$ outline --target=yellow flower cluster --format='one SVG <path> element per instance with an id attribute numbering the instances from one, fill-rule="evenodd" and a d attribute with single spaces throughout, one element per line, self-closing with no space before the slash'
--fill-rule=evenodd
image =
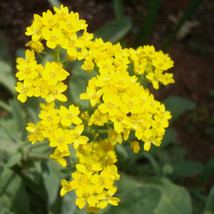
<path id="1" fill-rule="evenodd" d="M 173 62 L 169 56 L 167 55 L 169 54 L 164 54 L 162 51 L 156 52 L 153 46 L 147 46 L 137 48 L 137 50 L 135 50 L 131 48 L 128 50 L 129 54 L 129 58 L 131 61 L 133 65 L 134 69 L 133 69 L 135 74 L 140 75 L 145 75 L 145 76 L 152 84 L 155 89 L 159 89 L 159 82 L 163 83 L 165 85 L 172 83 L 174 83 L 173 74 L 169 73 L 162 73 L 172 67 L 173 67 Z"/>
<path id="2" fill-rule="evenodd" d="M 119 44 L 113 45 L 110 43 L 103 43 L 101 39 L 94 41 L 95 44 L 91 51 L 95 57 L 89 57 L 93 62 L 96 67 L 98 67 L 99 75 L 89 80 L 87 92 L 80 95 L 80 99 L 89 99 L 92 106 L 96 106 L 96 109 L 89 119 L 89 125 L 94 124 L 98 126 L 103 126 L 109 122 L 113 123 L 114 129 L 118 134 L 123 133 L 124 140 L 128 139 L 130 131 L 134 129 L 136 138 L 144 142 L 144 149 L 149 150 L 152 143 L 159 147 L 167 126 L 168 128 L 168 121 L 171 117 L 170 113 L 166 111 L 164 105 L 154 99 L 153 95 L 149 93 L 149 90 L 144 88 L 140 83 L 138 78 L 136 75 L 130 76 L 127 70 L 130 61 L 128 57 L 134 57 L 126 53 L 130 50 L 123 50 Z M 101 50 L 98 50 L 98 43 Z M 83 65 L 83 69 L 85 62 L 88 60 L 86 56 L 86 60 Z"/>
<path id="3" fill-rule="evenodd" d="M 87 212 L 98 212 L 99 208 L 103 209 L 109 204 L 118 205 L 119 199 L 113 196 L 117 189 L 117 187 L 113 186 L 115 180 L 119 180 L 119 175 L 117 172 L 117 168 L 114 164 L 117 160 L 115 152 L 114 145 L 108 139 L 104 139 L 97 142 L 91 142 L 87 144 L 82 145 L 78 148 L 76 156 L 79 158 L 79 162 L 76 166 L 77 169 L 76 172 L 72 173 L 73 180 L 69 182 L 62 180 L 62 188 L 60 193 L 62 197 L 64 195 L 70 191 L 75 190 L 78 198 L 76 200 L 76 204 L 81 210 L 87 204 Z"/>
<path id="4" fill-rule="evenodd" d="M 37 61 L 35 59 L 35 54 L 33 50 L 26 50 L 25 55 L 25 59 L 19 58 L 17 60 L 17 69 L 19 70 L 16 74 L 17 79 L 18 77 L 19 82 L 17 82 L 17 86 L 15 88 L 17 92 L 19 92 L 18 98 L 21 102 L 25 102 L 27 99 L 27 97 L 31 97 L 33 96 L 37 97 L 41 97 L 45 99 L 47 103 L 51 103 L 56 99 L 62 102 L 67 101 L 67 97 L 61 93 L 67 89 L 67 86 L 62 81 L 66 79 L 69 73 L 63 69 L 61 63 L 51 62 L 46 62 L 45 67 L 40 64 L 37 64 Z"/>
<path id="5" fill-rule="evenodd" d="M 87 25 L 84 20 L 79 19 L 79 14 L 72 12 L 69 13 L 68 8 L 61 5 L 60 9 L 54 7 L 55 15 L 49 9 L 47 12 L 43 12 L 42 16 L 35 14 L 34 16 L 34 20 L 31 26 L 27 28 L 26 35 L 32 37 L 31 41 L 27 45 L 37 52 L 41 52 L 44 48 L 42 41 L 46 41 L 46 46 L 51 49 L 55 49 L 58 45 L 63 48 L 67 50 L 69 56 L 76 59 L 78 53 L 77 49 L 84 47 L 85 42 L 92 39 L 93 35 L 86 32 Z M 79 32 L 84 31 L 81 37 L 76 34 L 81 33 Z"/>
<path id="6" fill-rule="evenodd" d="M 33 143 L 49 140 L 49 146 L 55 148 L 50 157 L 55 160 L 63 167 L 67 166 L 66 157 L 70 156 L 70 145 L 75 149 L 78 162 L 71 181 L 62 180 L 61 197 L 74 189 L 77 196 L 76 205 L 81 209 L 87 205 L 87 212 L 96 212 L 110 204 L 117 206 L 120 199 L 113 196 L 118 188 L 114 186 L 114 181 L 120 178 L 115 164 L 117 160 L 115 152 L 115 145 L 124 141 L 128 141 L 134 153 L 138 153 L 141 147 L 142 142 L 144 142 L 144 150 L 149 150 L 152 144 L 160 146 L 166 127 L 171 116 L 163 104 L 155 100 L 153 95 L 142 84 L 142 79 L 146 79 L 152 83 L 154 88 L 158 89 L 160 83 L 166 85 L 174 82 L 172 73 L 163 73 L 173 66 L 173 62 L 167 54 L 155 51 L 153 46 L 140 47 L 136 50 L 131 48 L 123 49 L 119 43 L 115 44 L 98 39 L 93 40 L 93 34 L 89 34 L 86 29 L 87 25 L 84 20 L 80 20 L 78 13 L 69 12 L 67 7 L 61 6 L 60 9 L 54 7 L 54 14 L 50 11 L 44 12 L 42 16 L 34 15 L 34 20 L 31 26 L 27 28 L 26 35 L 31 36 L 31 41 L 27 44 L 32 50 L 26 50 L 24 59 L 17 58 L 17 74 L 18 81 L 15 90 L 19 92 L 18 99 L 24 103 L 28 97 L 41 97 L 45 101 L 40 104 L 41 110 L 39 114 L 40 120 L 35 124 L 30 122 L 26 128 L 29 132 L 28 138 Z M 80 109 L 72 104 L 66 108 L 61 102 L 66 102 L 67 98 L 63 93 L 67 88 L 65 81 L 69 74 L 64 68 L 66 62 L 75 60 L 82 60 L 82 68 L 87 72 L 97 71 L 97 75 L 90 79 L 85 93 L 80 94 L 80 99 L 90 101 L 90 111 L 83 112 L 80 119 Z M 45 65 L 38 63 L 35 53 L 43 59 L 42 54 L 50 54 L 54 60 L 45 62 Z M 45 46 L 50 49 L 54 49 L 54 52 L 43 52 Z M 134 133 L 135 139 L 129 140 L 130 131 Z M 59 52 L 65 52 L 67 57 L 63 60 Z M 83 135 L 87 132 L 93 139 L 88 142 L 89 138 Z"/>
<path id="7" fill-rule="evenodd" d="M 83 122 L 78 116 L 80 112 L 78 107 L 71 105 L 67 108 L 61 105 L 59 110 L 55 108 L 55 103 L 53 102 L 46 105 L 43 103 L 40 105 L 42 109 L 39 115 L 40 120 L 37 124 L 29 123 L 26 129 L 29 131 L 29 139 L 32 143 L 36 143 L 38 141 L 43 141 L 44 139 L 48 139 L 50 143 L 50 147 L 55 147 L 54 153 L 50 155 L 50 158 L 54 159 L 61 165 L 65 167 L 67 165 L 64 157 L 70 155 L 69 148 L 68 144 L 72 144 L 76 150 L 80 145 L 87 144 L 89 139 L 85 136 L 81 136 L 84 129 L 84 125 L 80 124 Z"/>

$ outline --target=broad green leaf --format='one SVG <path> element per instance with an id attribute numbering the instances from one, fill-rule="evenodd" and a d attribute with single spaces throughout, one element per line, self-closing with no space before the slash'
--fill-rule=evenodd
<path id="1" fill-rule="evenodd" d="M 0 196 L 1 206 L 3 206 L 3 210 L 7 211 L 11 211 L 17 214 L 28 214 L 30 213 L 29 206 L 29 198 L 26 191 L 24 186 L 20 177 L 11 170 L 7 168 L 0 167 Z"/>
<path id="2" fill-rule="evenodd" d="M 0 148 L 0 166 L 8 167 L 12 167 L 21 163 L 22 156 L 21 156 L 20 152 L 17 151 L 16 153 L 12 153 L 5 150 L 1 150 Z"/>
<path id="3" fill-rule="evenodd" d="M 172 128 L 167 128 L 164 136 L 162 142 L 161 147 L 163 148 L 171 143 L 174 143 L 175 141 L 175 130 Z"/>
<path id="4" fill-rule="evenodd" d="M 15 95 L 15 91 L 14 86 L 15 88 L 15 81 L 16 83 L 14 75 L 12 72 L 12 66 L 4 61 L 0 60 L 0 74 L 1 76 L 0 80 L 0 84 L 4 86 L 4 87 L 8 89 L 9 92 L 13 95 Z"/>
<path id="5" fill-rule="evenodd" d="M 29 150 L 29 156 L 35 156 L 40 157 L 38 156 L 45 157 L 41 159 L 48 159 L 49 156 L 53 150 L 49 145 L 49 142 L 44 141 L 42 142 L 38 142 L 35 144 L 26 144 L 26 148 L 27 146 Z"/>
<path id="6" fill-rule="evenodd" d="M 17 133 L 17 132 L 14 121 L 12 118 L 5 117 L 0 120 L 0 162 L 6 166 L 11 167 L 20 162 L 21 158 L 21 155 L 19 151 L 20 143 L 21 142 L 19 133 Z"/>
<path id="7" fill-rule="evenodd" d="M 40 104 L 41 102 L 40 98 L 37 98 L 33 97 L 29 99 L 28 99 L 26 103 L 25 104 L 27 112 L 29 116 L 33 123 L 37 123 L 39 119 L 38 114 L 39 116 L 40 110 L 39 102 Z"/>
<path id="8" fill-rule="evenodd" d="M 204 212 L 203 214 L 214 214 L 214 185 L 211 189 L 207 199 L 205 207 Z"/>
<path id="9" fill-rule="evenodd" d="M 213 174 L 214 170 L 214 157 L 212 158 L 207 162 L 201 175 L 198 182 L 197 186 L 200 186 Z"/>
<path id="10" fill-rule="evenodd" d="M 27 123 L 25 113 L 24 113 L 20 103 L 19 104 L 18 100 L 14 99 L 12 100 L 10 100 L 10 104 L 12 109 L 12 115 L 16 123 L 18 130 L 22 135 L 22 140 L 25 140 L 27 135 L 26 126 Z"/>
<path id="11" fill-rule="evenodd" d="M 57 162 L 53 160 L 48 160 L 46 163 L 42 162 L 41 163 L 42 174 L 43 180 L 46 190 L 48 197 L 48 206 L 51 207 L 55 202 L 59 194 L 59 190 L 61 179 L 60 170 L 61 168 Z"/>
<path id="12" fill-rule="evenodd" d="M 25 167 L 21 172 L 23 180 L 24 180 L 25 184 L 28 188 L 32 194 L 30 194 L 31 202 L 32 200 L 32 198 L 38 198 L 36 202 L 35 203 L 39 204 L 41 199 L 42 203 L 41 205 L 43 210 L 47 208 L 48 198 L 46 190 L 44 184 L 42 174 L 42 170 L 40 166 L 41 166 L 41 161 L 34 159 L 34 160 L 26 162 Z M 39 170 L 38 168 L 39 165 Z"/>
<path id="13" fill-rule="evenodd" d="M 119 20 L 110 22 L 105 25 L 99 29 L 94 33 L 94 36 L 97 38 L 102 38 L 105 42 L 110 41 L 113 43 L 115 43 L 117 42 L 125 36 L 130 30 L 132 25 L 131 21 L 129 17 L 124 17 Z"/>
<path id="14" fill-rule="evenodd" d="M 154 214 L 180 214 L 192 214 L 192 209 L 191 200 L 189 194 L 185 188 L 183 187 L 181 187 L 170 182 L 169 180 L 165 179 L 158 179 L 160 180 L 156 183 L 162 193 L 161 199 L 158 205 L 155 209 Z"/>
<path id="15" fill-rule="evenodd" d="M 75 204 L 76 198 L 77 198 L 75 192 L 76 191 L 71 191 L 73 192 L 68 192 L 64 197 L 63 195 L 62 201 L 61 210 L 60 214 L 86 214 L 86 213 L 85 209 L 80 210 Z"/>
<path id="16" fill-rule="evenodd" d="M 102 213 L 108 214 L 113 213 L 122 214 L 131 213 L 136 214 L 140 213 L 153 214 L 186 214 L 192 214 L 192 210 L 190 197 L 188 193 L 184 188 L 174 184 L 169 181 L 170 180 L 160 178 L 153 181 L 150 179 L 149 183 L 137 181 L 128 177 L 124 175 L 121 175 L 121 179 L 118 183 L 118 192 L 116 193 L 116 197 L 119 197 L 121 201 L 118 207 L 112 207 L 110 206 L 105 209 Z"/>
<path id="17" fill-rule="evenodd" d="M 176 161 L 176 162 L 173 166 L 174 170 L 174 174 L 177 176 L 182 177 L 189 177 L 193 176 L 197 173 L 198 174 L 200 174 L 203 169 L 203 164 L 199 162 L 194 161 L 190 161 L 185 160 L 181 161 Z"/>
<path id="18" fill-rule="evenodd" d="M 172 115 L 172 117 L 171 121 L 173 121 L 184 113 L 192 110 L 195 109 L 196 105 L 194 102 L 188 99 L 182 97 L 176 96 L 169 96 L 164 102 L 166 109 L 170 111 Z"/>
<path id="19" fill-rule="evenodd" d="M 101 213 L 108 214 L 116 213 L 119 214 L 131 214 L 129 213 L 135 214 L 144 213 L 149 214 L 153 214 L 154 210 L 158 204 L 159 201 L 161 197 L 161 191 L 155 186 L 151 184 L 144 184 L 128 177 L 124 175 L 121 175 L 120 181 L 118 183 L 118 190 L 116 194 L 116 197 L 120 198 L 119 206 L 113 207 L 115 206 L 109 206 Z"/>
<path id="20" fill-rule="evenodd" d="M 132 190 L 127 192 L 122 197 L 118 196 L 121 200 L 118 207 L 112 207 L 107 213 L 112 214 L 110 213 L 124 214 L 128 214 L 132 213 L 135 214 L 144 213 L 149 214 L 153 214 L 155 209 L 157 206 L 161 196 L 161 192 L 155 186 L 151 185 L 144 185 L 140 187 L 132 189 Z"/>

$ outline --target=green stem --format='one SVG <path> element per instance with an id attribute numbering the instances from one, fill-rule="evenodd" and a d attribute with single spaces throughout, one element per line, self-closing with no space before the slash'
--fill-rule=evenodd
<path id="1" fill-rule="evenodd" d="M 43 51 L 40 53 L 45 54 L 50 56 L 54 56 L 55 55 L 50 53 Z"/>
<path id="2" fill-rule="evenodd" d="M 59 53 L 59 46 L 57 45 L 56 49 L 55 47 L 54 58 L 55 63 L 56 62 L 60 62 Z"/>
<path id="3" fill-rule="evenodd" d="M 144 152 L 144 154 L 143 154 L 145 158 L 147 158 L 155 171 L 159 176 L 160 174 L 160 169 L 158 164 L 154 157 L 148 153 Z"/>
<path id="4" fill-rule="evenodd" d="M 50 158 L 47 156 L 42 155 L 28 154 L 28 157 L 26 158 L 31 159 L 41 159 L 46 160 Z"/>
<path id="5" fill-rule="evenodd" d="M 101 133 L 108 133 L 109 130 L 107 129 L 97 129 L 99 130 L 95 129 L 96 132 Z"/>
<path id="6" fill-rule="evenodd" d="M 40 58 L 41 59 L 46 62 L 48 61 L 43 57 L 42 56 L 39 52 L 38 55 Z"/>

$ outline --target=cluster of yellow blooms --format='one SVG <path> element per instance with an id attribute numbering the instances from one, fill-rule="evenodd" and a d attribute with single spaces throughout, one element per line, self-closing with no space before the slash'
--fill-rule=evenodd
<path id="1" fill-rule="evenodd" d="M 19 92 L 18 99 L 24 103 L 28 97 L 41 97 L 45 101 L 40 104 L 41 110 L 39 116 L 40 120 L 36 124 L 30 123 L 27 126 L 29 140 L 34 143 L 46 140 L 50 141 L 50 147 L 56 148 L 49 158 L 55 159 L 63 167 L 67 166 L 66 157 L 70 156 L 70 145 L 75 149 L 78 162 L 71 181 L 62 180 L 61 196 L 64 196 L 67 192 L 75 190 L 77 196 L 76 205 L 81 209 L 87 205 L 87 212 L 97 212 L 110 204 L 117 206 L 120 199 L 113 196 L 118 188 L 114 186 L 114 181 L 120 178 L 115 164 L 117 160 L 115 150 L 116 144 L 127 140 L 135 153 L 140 151 L 140 143 L 144 142 L 144 150 L 149 150 L 152 144 L 160 146 L 168 121 L 171 117 L 170 112 L 166 111 L 164 105 L 154 99 L 153 95 L 142 84 L 143 78 L 151 82 L 155 89 L 159 89 L 159 83 L 166 85 L 174 82 L 172 74 L 164 72 L 173 66 L 173 62 L 168 55 L 161 51 L 157 52 L 153 46 L 140 47 L 136 50 L 131 48 L 123 49 L 119 43 L 115 44 L 98 39 L 93 40 L 93 34 L 89 34 L 86 30 L 87 26 L 84 20 L 79 19 L 78 13 L 69 12 L 67 7 L 61 6 L 60 9 L 54 7 L 54 14 L 49 10 L 41 16 L 34 14 L 34 20 L 31 26 L 27 28 L 26 35 L 31 36 L 31 41 L 26 44 L 32 49 L 25 51 L 25 59 L 17 58 L 17 74 L 18 81 L 15 90 Z M 67 101 L 67 97 L 63 93 L 67 88 L 65 81 L 69 74 L 64 68 L 64 62 L 82 59 L 82 68 L 87 72 L 97 71 L 97 75 L 90 79 L 85 93 L 80 94 L 80 99 L 90 101 L 91 109 L 90 113 L 86 111 L 80 118 L 80 109 L 72 104 L 67 108 L 61 103 Z M 44 65 L 38 63 L 35 52 L 41 57 L 45 46 L 54 50 L 53 61 L 46 61 Z M 131 130 L 135 134 L 135 141 L 128 140 Z M 63 51 L 67 53 L 66 59 L 60 59 L 60 53 Z M 103 140 L 100 127 L 103 128 L 107 135 Z M 91 135 L 95 138 L 90 141 L 83 133 Z M 60 106 L 55 104 L 57 100 L 61 102 Z"/>
<path id="2" fill-rule="evenodd" d="M 115 180 L 119 180 L 119 175 L 117 172 L 117 168 L 114 164 L 117 160 L 115 152 L 115 144 L 108 139 L 104 139 L 97 142 L 91 142 L 87 144 L 80 146 L 77 151 L 76 155 L 79 159 L 79 162 L 76 166 L 77 169 L 76 172 L 72 173 L 73 180 L 69 182 L 63 179 L 61 183 L 62 185 L 61 194 L 62 196 L 69 191 L 76 190 L 76 194 L 78 197 L 76 201 L 76 205 L 81 209 L 84 207 L 86 203 L 88 204 L 87 209 L 88 212 L 98 212 L 99 208 L 104 209 L 109 203 L 113 205 L 118 205 L 119 199 L 113 196 L 117 189 L 117 187 L 113 186 Z"/>

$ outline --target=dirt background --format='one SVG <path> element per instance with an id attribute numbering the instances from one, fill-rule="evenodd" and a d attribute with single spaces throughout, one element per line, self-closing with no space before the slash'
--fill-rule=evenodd
<path id="1" fill-rule="evenodd" d="M 193 100 L 197 105 L 196 110 L 187 113 L 178 119 L 173 125 L 177 131 L 177 138 L 179 142 L 187 151 L 187 159 L 206 162 L 214 155 L 214 4 L 212 0 L 204 0 L 189 20 L 185 30 L 188 31 L 180 38 L 175 40 L 167 51 L 173 60 L 175 65 L 172 70 L 175 75 L 175 84 L 163 87 L 157 92 L 155 92 L 155 96 L 160 99 L 164 99 L 170 95 L 179 95 Z M 0 33 L 4 35 L 9 44 L 9 49 L 12 56 L 15 60 L 15 53 L 19 48 L 23 48 L 28 39 L 25 35 L 25 29 L 32 23 L 33 13 L 41 14 L 51 7 L 47 0 L 0 0 Z M 115 19 L 114 11 L 112 1 L 98 0 L 62 0 L 61 2 L 72 10 L 80 13 L 80 18 L 87 20 L 89 32 L 93 32 L 108 22 Z M 162 0 L 158 15 L 156 19 L 149 44 L 153 44 L 157 49 L 161 48 L 167 36 L 172 29 L 176 21 L 190 4 L 191 0 Z M 133 30 L 128 34 L 128 45 L 130 45 L 135 37 L 135 33 L 148 12 L 146 8 L 147 1 L 143 0 L 134 0 L 130 1 L 124 0 L 124 11 L 134 22 Z M 214 175 L 209 181 L 208 186 L 213 185 Z M 1 91 L 0 96 L 5 96 L 5 92 Z M 141 17 L 136 19 L 136 14 Z"/>

